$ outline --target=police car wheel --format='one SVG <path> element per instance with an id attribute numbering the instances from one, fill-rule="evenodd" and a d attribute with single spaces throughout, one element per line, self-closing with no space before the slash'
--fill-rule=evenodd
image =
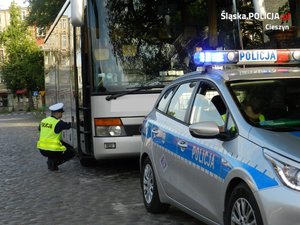
<path id="1" fill-rule="evenodd" d="M 227 225 L 248 224 L 259 225 L 263 225 L 263 223 L 259 208 L 253 195 L 251 191 L 246 184 L 242 183 L 241 183 L 234 188 L 229 199 L 227 206 L 225 210 L 224 224 Z"/>
<path id="2" fill-rule="evenodd" d="M 149 158 L 147 157 L 144 161 L 142 165 L 141 183 L 143 195 L 144 204 L 147 211 L 151 213 L 161 213 L 165 212 L 169 209 L 169 205 L 168 204 L 164 204 L 160 202 L 156 181 L 152 164 Z"/>

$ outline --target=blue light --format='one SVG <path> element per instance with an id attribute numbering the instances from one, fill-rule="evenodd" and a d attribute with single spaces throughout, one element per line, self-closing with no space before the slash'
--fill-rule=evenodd
<path id="1" fill-rule="evenodd" d="M 209 51 L 199 51 L 194 54 L 194 61 L 196 65 L 211 64 L 225 63 L 228 62 L 227 57 L 227 52 Z"/>
<path id="2" fill-rule="evenodd" d="M 224 55 L 225 57 L 224 53 L 217 52 L 213 54 L 212 55 L 212 62 L 218 62 L 216 63 L 221 62 L 225 62 L 226 61 Z"/>
<path id="3" fill-rule="evenodd" d="M 267 49 L 256 49 L 254 50 L 203 50 L 195 52 L 194 57 L 194 62 L 196 66 L 203 66 L 231 64 L 247 65 L 248 64 L 260 64 L 260 65 L 264 64 L 281 63 L 279 64 L 299 63 L 300 59 L 300 49 L 293 49 L 291 50 L 287 49 L 283 50 Z"/>
<path id="4" fill-rule="evenodd" d="M 199 52 L 199 51 L 195 53 L 194 56 L 194 61 L 196 65 L 200 65 L 204 63 L 205 61 L 205 56 L 204 52 Z"/>
<path id="5" fill-rule="evenodd" d="M 212 62 L 212 53 L 210 52 L 205 52 L 205 62 Z"/>

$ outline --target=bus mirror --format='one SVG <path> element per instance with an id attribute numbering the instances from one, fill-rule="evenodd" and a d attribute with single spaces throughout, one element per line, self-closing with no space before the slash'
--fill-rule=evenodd
<path id="1" fill-rule="evenodd" d="M 74 27 L 81 26 L 84 24 L 83 11 L 84 13 L 84 0 L 71 0 L 71 18 L 72 24 Z"/>

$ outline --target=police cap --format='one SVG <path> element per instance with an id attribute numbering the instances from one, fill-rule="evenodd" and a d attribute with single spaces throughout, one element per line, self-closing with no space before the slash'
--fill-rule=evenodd
<path id="1" fill-rule="evenodd" d="M 57 103 L 55 104 L 50 106 L 49 109 L 51 112 L 64 112 L 63 108 L 64 104 L 62 103 Z"/>

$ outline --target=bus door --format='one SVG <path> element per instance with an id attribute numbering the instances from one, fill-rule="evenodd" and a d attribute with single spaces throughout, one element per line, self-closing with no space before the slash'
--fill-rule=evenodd
<path id="1" fill-rule="evenodd" d="M 81 32 L 79 28 L 74 29 L 76 40 L 73 42 L 76 43 L 75 70 L 75 78 L 76 102 L 76 109 L 77 127 L 78 151 L 80 159 L 85 159 L 93 157 L 92 140 L 91 118 L 90 95 L 90 85 L 88 73 L 88 64 L 86 46 L 85 42 L 86 38 L 85 36 L 85 32 Z M 81 29 L 85 29 L 83 26 Z"/>

